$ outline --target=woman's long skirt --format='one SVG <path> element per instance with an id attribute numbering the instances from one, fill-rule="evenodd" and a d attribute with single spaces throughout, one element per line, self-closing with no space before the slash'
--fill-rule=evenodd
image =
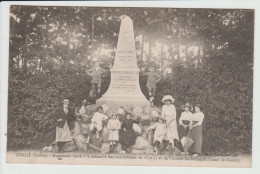
<path id="1" fill-rule="evenodd" d="M 56 129 L 56 142 L 65 142 L 72 141 L 72 138 L 71 133 L 69 127 L 67 123 L 67 121 L 66 121 L 64 126 L 65 127 L 61 128 L 57 126 Z"/>
<path id="2" fill-rule="evenodd" d="M 121 129 L 119 135 L 119 139 L 120 143 L 124 145 L 125 146 L 130 146 L 135 144 L 136 135 L 135 134 L 133 129 L 126 129 L 126 132 L 123 131 L 123 129 Z"/>
<path id="3" fill-rule="evenodd" d="M 179 125 L 179 134 L 180 140 L 184 137 L 186 137 L 189 131 L 189 129 L 187 126 L 186 130 L 182 125 Z M 183 124 L 188 126 L 190 124 L 190 121 L 186 120 L 181 121 L 183 122 Z"/>
<path id="4" fill-rule="evenodd" d="M 173 121 L 168 124 L 170 125 L 167 125 L 165 140 L 167 140 L 174 145 L 174 139 L 180 140 L 179 139 L 178 131 L 176 121 L 177 120 L 173 120 Z M 166 116 L 166 120 L 171 120 L 171 118 L 167 118 Z"/>
<path id="5" fill-rule="evenodd" d="M 194 142 L 193 144 L 190 148 L 190 150 L 191 152 L 200 154 L 201 153 L 202 145 L 202 126 L 196 126 L 198 127 L 194 127 L 191 131 L 190 137 L 191 137 Z"/>

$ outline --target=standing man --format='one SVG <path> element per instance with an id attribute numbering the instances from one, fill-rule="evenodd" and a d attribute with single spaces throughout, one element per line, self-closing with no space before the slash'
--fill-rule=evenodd
<path id="1" fill-rule="evenodd" d="M 161 79 L 161 77 L 159 73 L 155 72 L 155 70 L 152 66 L 150 69 L 150 72 L 147 73 L 148 77 L 146 86 L 148 90 L 149 94 L 149 97 L 151 105 L 153 108 L 153 103 L 156 92 L 156 87 L 157 81 L 158 83 Z"/>
<path id="2" fill-rule="evenodd" d="M 106 70 L 100 67 L 100 63 L 97 61 L 96 60 L 94 67 L 89 70 L 86 71 L 87 74 L 91 76 L 92 76 L 91 85 L 92 83 L 92 88 L 93 92 L 96 97 L 99 96 L 101 88 L 102 78 L 102 72 L 103 74 Z"/>
<path id="3" fill-rule="evenodd" d="M 73 110 L 67 106 L 69 106 L 69 101 L 70 100 L 67 99 L 63 100 L 63 107 L 57 109 L 55 115 L 57 127 L 56 125 L 56 140 L 58 148 L 58 150 L 61 154 L 63 151 L 63 147 L 66 142 L 69 142 L 73 140 L 71 134 L 71 129 L 75 128 L 74 127 L 74 122 L 76 119 L 74 116 L 74 110 Z"/>

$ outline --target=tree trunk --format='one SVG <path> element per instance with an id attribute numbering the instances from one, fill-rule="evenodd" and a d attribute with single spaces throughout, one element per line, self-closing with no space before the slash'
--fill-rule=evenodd
<path id="1" fill-rule="evenodd" d="M 88 39 L 90 38 L 88 38 L 90 29 L 89 28 L 87 23 L 89 22 L 86 20 L 85 19 L 84 23 L 86 31 L 85 36 L 86 34 L 85 47 L 86 47 L 84 51 L 84 54 L 83 55 L 85 56 L 84 61 L 84 66 L 83 70 L 85 68 L 86 71 L 88 68 L 88 62 L 89 64 L 88 58 L 89 50 L 88 48 L 89 44 L 88 40 L 89 41 Z"/>
<path id="2" fill-rule="evenodd" d="M 24 54 L 23 55 L 23 67 L 22 65 L 23 69 L 23 72 L 26 73 L 27 73 L 27 63 L 28 57 L 27 59 L 28 55 L 26 54 L 28 50 L 27 49 L 28 33 L 27 35 L 28 29 L 28 19 L 26 20 L 25 31 L 25 44 L 23 53 L 26 53 Z M 27 55 L 27 57 L 24 56 Z"/>
<path id="3" fill-rule="evenodd" d="M 23 66 L 24 62 L 24 56 L 25 55 L 21 56 L 21 69 L 23 69 L 23 68 L 24 64 Z"/>
<path id="4" fill-rule="evenodd" d="M 104 48 L 106 35 L 106 26 L 107 28 L 106 22 L 106 18 L 105 15 L 103 21 L 104 19 L 104 27 L 103 36 L 101 41 L 101 45 L 98 51 L 97 60 L 99 63 L 100 59 L 100 54 L 103 48 Z"/>
<path id="5" fill-rule="evenodd" d="M 188 43 L 186 43 L 185 52 L 185 56 L 187 64 L 188 66 L 189 64 L 189 58 L 188 47 L 189 47 Z"/>
<path id="6" fill-rule="evenodd" d="M 199 38 L 198 45 L 197 57 L 198 65 L 202 64 L 201 63 L 201 38 Z"/>
<path id="7" fill-rule="evenodd" d="M 141 52 L 141 59 L 140 63 L 141 61 L 141 65 L 140 69 L 142 70 L 143 66 L 142 68 L 143 62 L 144 48 L 144 37 L 145 39 L 144 34 L 142 34 L 142 39 Z"/>
<path id="8" fill-rule="evenodd" d="M 177 43 L 177 50 L 178 60 L 180 60 L 180 43 L 178 38 Z"/>
<path id="9" fill-rule="evenodd" d="M 67 49 L 68 49 L 67 52 L 68 50 L 67 55 L 67 59 L 65 63 L 65 67 L 68 68 L 69 64 L 69 61 L 71 56 L 70 43 L 71 43 L 70 36 L 70 30 L 68 30 L 67 39 L 68 46 Z"/>
<path id="10" fill-rule="evenodd" d="M 20 58 L 20 54 L 18 54 L 17 57 L 17 67 L 19 70 Z"/>
<path id="11" fill-rule="evenodd" d="M 163 77 L 163 67 L 164 59 L 163 55 L 164 43 L 162 43 L 161 50 L 161 74 Z"/>
<path id="12" fill-rule="evenodd" d="M 43 43 L 42 50 L 43 48 L 42 61 L 40 58 L 39 67 L 39 73 L 43 71 L 42 67 L 42 63 L 46 56 L 45 49 L 45 39 L 43 31 L 42 30 L 42 35 Z"/>
<path id="13" fill-rule="evenodd" d="M 135 39 L 138 33 L 137 32 L 138 25 L 138 21 L 135 17 L 134 20 L 134 29 L 133 27 L 134 31 L 134 39 Z"/>
<path id="14" fill-rule="evenodd" d="M 95 17 L 94 19 L 95 16 L 93 11 L 92 14 L 92 19 L 91 17 L 92 21 L 92 29 L 91 42 L 91 46 L 92 44 L 91 49 L 91 64 L 93 64 L 94 50 L 94 30 L 95 28 L 94 23 L 95 19 L 94 21 Z"/>
<path id="15" fill-rule="evenodd" d="M 85 70 L 87 70 L 88 66 L 88 37 L 86 37 L 86 47 L 84 52 L 85 52 L 84 56 L 85 55 L 84 65 L 85 63 Z"/>
<path id="16" fill-rule="evenodd" d="M 151 64 L 152 50 L 151 52 L 152 46 L 152 40 L 150 40 L 149 43 L 149 54 L 147 55 L 149 55 L 147 60 L 148 62 L 148 67 L 149 69 Z"/>
<path id="17" fill-rule="evenodd" d="M 100 55 L 101 51 L 103 48 L 103 43 L 101 43 L 101 45 L 98 51 L 97 60 L 99 63 L 100 59 Z"/>

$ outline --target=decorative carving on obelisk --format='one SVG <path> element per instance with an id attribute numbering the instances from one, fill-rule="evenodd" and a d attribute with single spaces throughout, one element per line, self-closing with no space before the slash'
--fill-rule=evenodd
<path id="1" fill-rule="evenodd" d="M 119 36 L 118 40 L 117 47 L 116 55 L 113 67 L 110 71 L 111 71 L 111 80 L 110 85 L 107 91 L 101 98 L 97 100 L 97 104 L 101 104 L 105 103 L 110 105 L 118 105 L 125 106 L 123 105 L 145 106 L 149 106 L 150 103 L 145 97 L 141 91 L 139 83 L 139 70 L 137 65 L 135 45 L 133 27 L 133 23 L 130 17 L 125 16 L 121 21 Z"/>

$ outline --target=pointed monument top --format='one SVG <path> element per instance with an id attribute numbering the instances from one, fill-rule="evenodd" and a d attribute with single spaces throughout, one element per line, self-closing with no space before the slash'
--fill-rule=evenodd
<path id="1" fill-rule="evenodd" d="M 125 69 L 129 69 L 133 71 L 138 71 L 136 56 L 135 43 L 133 26 L 133 22 L 131 18 L 128 16 L 124 15 L 120 17 L 121 21 L 121 22 L 118 41 L 116 54 L 113 70 Z"/>

